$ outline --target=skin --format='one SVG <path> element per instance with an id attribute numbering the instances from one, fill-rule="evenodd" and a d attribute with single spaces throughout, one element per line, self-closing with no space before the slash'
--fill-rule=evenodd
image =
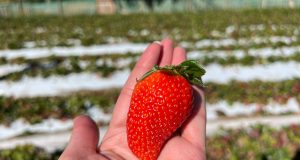
<path id="1" fill-rule="evenodd" d="M 176 65 L 186 60 L 186 51 L 181 47 L 174 47 L 172 40 L 168 39 L 162 40 L 164 41 L 151 43 L 141 56 L 121 92 L 115 106 L 110 124 L 100 146 L 98 146 L 99 138 L 99 132 L 98 128 L 93 120 L 86 116 L 80 116 L 74 119 L 74 124 L 71 138 L 68 145 L 58 160 L 123 160 L 136 160 L 138 159 L 132 152 L 128 146 L 127 140 L 126 125 L 127 114 L 129 109 L 131 95 L 136 83 L 136 79 L 140 77 L 155 65 L 163 66 L 168 65 Z M 205 134 L 206 124 L 206 115 L 204 93 L 203 89 L 194 86 L 194 107 L 191 116 L 186 120 L 182 126 L 165 144 L 157 160 L 180 160 L 184 159 L 189 160 L 205 160 L 206 158 Z"/>

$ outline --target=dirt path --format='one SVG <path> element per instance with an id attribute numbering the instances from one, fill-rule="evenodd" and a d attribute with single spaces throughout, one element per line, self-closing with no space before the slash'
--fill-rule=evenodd
<path id="1" fill-rule="evenodd" d="M 275 128 L 280 128 L 280 127 L 292 124 L 300 124 L 300 115 L 287 115 L 285 116 L 276 116 L 260 117 L 229 119 L 210 121 L 207 124 L 207 136 L 211 135 L 217 131 L 221 126 L 224 128 L 239 128 L 243 127 L 244 128 L 258 123 L 263 124 L 267 124 Z M 50 152 L 54 151 L 54 150 L 63 148 L 67 143 L 69 139 L 70 135 L 70 131 L 65 132 L 46 134 L 40 134 L 22 137 L 18 137 L 10 139 L 0 141 L 0 149 L 5 148 L 12 148 L 19 145 L 30 143 L 43 148 Z M 100 139 L 103 136 L 107 128 L 101 128 L 101 134 Z"/>

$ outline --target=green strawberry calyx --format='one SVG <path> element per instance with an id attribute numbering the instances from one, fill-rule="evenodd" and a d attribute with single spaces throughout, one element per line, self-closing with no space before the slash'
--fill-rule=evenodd
<path id="1" fill-rule="evenodd" d="M 164 71 L 173 74 L 180 75 L 187 79 L 190 83 L 197 86 L 204 87 L 204 85 L 201 77 L 205 74 L 206 71 L 200 65 L 198 61 L 196 60 L 187 60 L 178 65 L 172 65 L 161 67 L 156 65 L 149 71 L 143 75 L 139 81 L 144 79 L 153 73 L 157 71 Z"/>

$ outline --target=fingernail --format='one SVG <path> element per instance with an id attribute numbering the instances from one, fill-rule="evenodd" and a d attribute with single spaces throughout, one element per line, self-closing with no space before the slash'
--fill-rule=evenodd
<path id="1" fill-rule="evenodd" d="M 157 43 L 155 44 L 161 45 L 161 42 L 159 41 L 155 41 L 152 43 Z"/>

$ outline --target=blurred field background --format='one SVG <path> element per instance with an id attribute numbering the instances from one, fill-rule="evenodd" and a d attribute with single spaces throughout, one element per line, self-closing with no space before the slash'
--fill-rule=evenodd
<path id="1" fill-rule="evenodd" d="M 22 0 L 16 1 L 0 0 L 0 160 L 32 160 L 37 159 L 48 160 L 57 159 L 68 140 L 72 126 L 72 119 L 78 115 L 86 114 L 92 117 L 101 126 L 101 135 L 105 133 L 106 127 L 109 123 L 115 102 L 121 89 L 136 61 L 149 42 L 169 37 L 173 39 L 188 51 L 188 58 L 199 60 L 208 73 L 202 78 L 207 86 L 205 89 L 207 102 L 207 159 L 250 159 L 273 160 L 300 159 L 300 20 L 299 0 L 192 0 L 159 0 L 155 1 L 145 0 L 88 0 L 84 1 L 58 0 Z"/>

